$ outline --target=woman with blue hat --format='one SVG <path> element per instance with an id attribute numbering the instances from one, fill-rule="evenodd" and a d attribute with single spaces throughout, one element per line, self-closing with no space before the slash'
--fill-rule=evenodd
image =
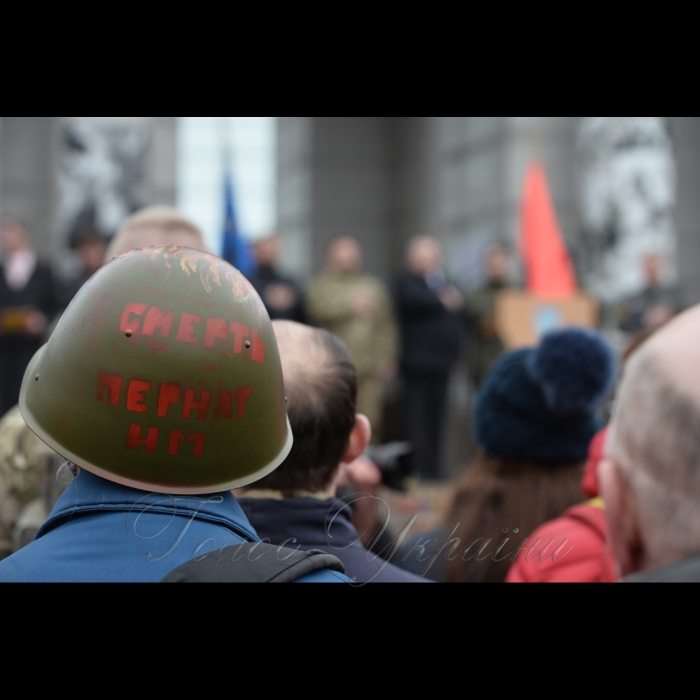
<path id="1" fill-rule="evenodd" d="M 503 582 L 520 551 L 531 547 L 528 556 L 566 556 L 567 549 L 564 543 L 529 542 L 529 538 L 540 526 L 586 500 L 580 487 L 590 444 L 603 425 L 597 413 L 614 389 L 618 374 L 616 356 L 600 334 L 580 328 L 549 333 L 538 348 L 518 350 L 503 357 L 489 375 L 478 397 L 475 419 L 476 435 L 481 449 L 475 463 L 459 485 L 449 520 L 452 538 L 442 554 L 448 561 L 445 580 L 449 582 Z"/>

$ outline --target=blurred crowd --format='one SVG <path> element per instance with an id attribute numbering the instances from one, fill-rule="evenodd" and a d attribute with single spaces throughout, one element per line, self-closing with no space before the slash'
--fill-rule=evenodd
<path id="1" fill-rule="evenodd" d="M 197 508 L 187 537 L 208 539 L 207 522 L 226 522 L 233 544 L 265 542 L 277 547 L 294 542 L 308 556 L 294 561 L 297 580 L 375 582 L 616 582 L 620 580 L 700 580 L 700 528 L 695 541 L 694 514 L 700 504 L 700 446 L 694 444 L 695 417 L 700 417 L 700 391 L 694 370 L 700 332 L 700 309 L 686 309 L 680 290 L 664 285 L 664 259 L 651 253 L 641 260 L 648 285 L 641 294 L 603 310 L 602 322 L 625 335 L 628 347 L 622 357 L 596 329 L 557 330 L 545 335 L 538 348 L 507 351 L 499 329 L 498 300 L 503 291 L 514 288 L 512 253 L 504 245 L 492 245 L 484 255 L 485 286 L 468 293 L 449 277 L 440 240 L 426 236 L 413 239 L 405 252 L 405 269 L 390 287 L 365 273 L 360 242 L 342 237 L 329 244 L 326 269 L 307 284 L 285 274 L 282 238 L 274 233 L 253 246 L 257 271 L 247 280 L 266 307 L 284 375 L 284 395 L 294 446 L 251 477 L 224 480 L 233 487 L 222 500 L 224 515 Z M 112 540 L 100 529 L 114 514 L 114 503 L 137 503 L 144 492 L 206 494 L 184 483 L 173 491 L 92 461 L 81 463 L 69 423 L 77 419 L 71 396 L 53 397 L 63 413 L 49 428 L 26 425 L 30 393 L 42 375 L 32 367 L 51 350 L 66 366 L 84 361 L 85 348 L 67 337 L 66 318 L 105 281 L 104 300 L 118 293 L 108 285 L 127 284 L 106 273 L 117 261 L 139 258 L 138 249 L 159 245 L 206 250 L 198 227 L 171 208 L 153 207 L 131 216 L 111 243 L 89 232 L 73 240 L 76 264 L 70 274 L 52 269 L 33 248 L 30 233 L 19 221 L 4 221 L 0 230 L 0 436 L 0 560 L 0 581 L 122 580 L 159 581 L 178 566 L 150 565 L 134 543 Z M 391 532 L 376 514 L 380 487 L 404 492 L 441 484 L 450 492 L 441 526 L 429 532 Z M 450 384 L 457 364 L 466 366 L 474 395 L 473 422 L 461 428 L 473 435 L 479 451 L 456 485 L 450 483 L 444 455 Z M 149 348 L 180 377 L 195 370 L 178 368 L 177 354 L 151 344 L 159 331 L 166 339 L 174 318 L 158 308 L 139 331 L 137 304 L 119 328 L 133 344 L 151 321 Z M 180 328 L 178 340 L 209 348 L 229 335 L 228 324 L 217 318 L 206 319 L 206 338 L 192 330 L 203 318 L 189 310 L 190 330 Z M 219 580 L 211 556 L 198 559 L 188 552 L 165 563 L 181 565 L 174 580 Z M 250 335 L 250 315 L 229 320 L 240 333 L 234 354 L 257 353 L 260 336 Z M 157 451 L 152 432 L 130 434 L 129 449 L 146 456 Z M 143 378 L 141 390 L 128 388 L 128 410 L 140 412 L 152 383 Z M 207 414 L 211 397 L 202 389 L 191 391 L 189 410 Z M 81 564 L 86 552 L 98 551 L 101 535 L 109 545 L 96 567 Z M 168 400 L 161 387 L 157 416 L 168 416 Z M 252 394 L 237 394 L 240 420 Z M 238 445 L 219 446 L 236 463 Z M 174 424 L 172 434 L 187 442 L 183 427 Z M 200 275 L 202 260 L 183 262 Z M 388 398 L 400 386 L 392 417 Z M 233 409 L 220 398 L 216 415 Z M 95 431 L 110 418 L 95 414 Z M 106 389 L 108 382 L 97 390 L 101 410 Z M 177 438 L 170 440 L 170 455 L 178 455 Z M 96 321 L 94 334 L 112 331 Z M 67 512 L 88 514 L 66 522 Z M 93 430 L 88 415 L 80 431 Z M 256 432 L 258 443 L 273 439 Z M 270 357 L 269 339 L 261 351 Z"/>

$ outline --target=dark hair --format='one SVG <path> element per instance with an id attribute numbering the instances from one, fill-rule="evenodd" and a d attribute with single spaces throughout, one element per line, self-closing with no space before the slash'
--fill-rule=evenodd
<path id="1" fill-rule="evenodd" d="M 514 562 L 513 557 L 525 541 L 542 525 L 563 515 L 568 509 L 585 501 L 581 486 L 585 464 L 575 464 L 558 466 L 511 462 L 493 458 L 482 452 L 458 487 L 448 522 L 451 529 L 459 525 L 455 535 L 460 541 L 459 547 L 450 557 L 445 578 L 447 583 L 504 583 Z M 499 552 L 499 548 L 507 538 L 511 541 Z"/>
<path id="2" fill-rule="evenodd" d="M 309 334 L 309 342 L 315 345 L 315 352 L 308 355 L 319 358 L 319 362 L 301 366 L 298 373 L 285 379 L 285 389 L 288 400 L 288 413 L 294 437 L 294 446 L 287 460 L 272 474 L 248 488 L 279 491 L 289 498 L 297 492 L 321 492 L 331 484 L 349 445 L 350 437 L 356 421 L 358 385 L 356 371 L 345 345 L 335 336 L 326 331 L 315 329 Z"/>

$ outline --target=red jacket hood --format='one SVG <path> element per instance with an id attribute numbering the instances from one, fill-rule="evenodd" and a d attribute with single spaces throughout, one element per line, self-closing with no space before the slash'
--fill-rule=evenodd
<path id="1" fill-rule="evenodd" d="M 606 443 L 609 432 L 608 427 L 596 435 L 591 445 L 585 474 L 582 487 L 585 494 L 592 498 L 598 498 L 600 495 L 598 469 L 600 464 L 604 457 Z"/>

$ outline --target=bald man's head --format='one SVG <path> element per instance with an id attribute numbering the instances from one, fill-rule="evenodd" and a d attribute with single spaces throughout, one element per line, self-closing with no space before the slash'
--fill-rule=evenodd
<path id="1" fill-rule="evenodd" d="M 110 262 L 114 257 L 122 255 L 133 250 L 153 246 L 178 246 L 194 248 L 203 251 L 207 250 L 201 230 L 190 220 L 183 215 L 175 208 L 167 206 L 153 206 L 140 210 L 125 220 L 109 247 L 105 255 L 105 263 Z"/>
<path id="2" fill-rule="evenodd" d="M 346 452 L 356 421 L 357 397 L 357 378 L 355 368 L 345 347 L 339 339 L 325 331 L 290 322 L 278 321 L 273 323 L 282 362 L 288 413 L 295 441 L 291 454 L 282 466 L 268 477 L 251 488 L 279 491 L 286 494 L 301 492 L 323 492 L 333 482 Z"/>
<path id="3" fill-rule="evenodd" d="M 630 527 L 622 527 L 621 523 L 634 521 L 639 541 L 637 545 L 648 560 L 660 566 L 679 558 L 700 552 L 700 306 L 680 316 L 651 338 L 629 361 L 619 393 L 609 450 L 611 461 L 605 468 L 607 473 L 603 480 L 610 486 L 606 495 L 611 511 L 611 520 L 628 534 L 617 534 L 620 548 L 624 548 L 623 540 L 633 538 Z M 622 500 L 616 496 L 615 478 L 626 495 Z"/>

